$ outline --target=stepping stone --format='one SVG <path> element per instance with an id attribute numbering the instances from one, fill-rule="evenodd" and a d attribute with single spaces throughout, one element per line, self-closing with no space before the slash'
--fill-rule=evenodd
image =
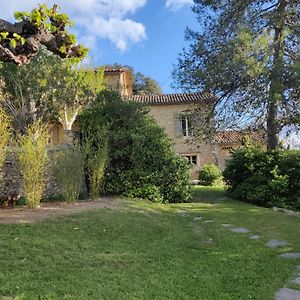
<path id="1" fill-rule="evenodd" d="M 299 290 L 295 290 L 286 288 L 282 288 L 277 292 L 275 296 L 275 300 L 299 300 L 300 298 L 300 292 Z"/>
<path id="2" fill-rule="evenodd" d="M 202 219 L 202 217 L 198 216 L 200 217 L 194 217 L 193 221 L 194 219 L 194 221 L 198 221 Z"/>
<path id="3" fill-rule="evenodd" d="M 266 247 L 267 246 L 271 248 L 282 247 L 289 245 L 287 242 L 274 239 L 270 239 L 268 243 L 266 243 Z"/>
<path id="4" fill-rule="evenodd" d="M 259 235 L 253 235 L 249 237 L 249 238 L 253 240 L 257 240 L 261 238 L 260 237 Z"/>
<path id="5" fill-rule="evenodd" d="M 285 253 L 280 255 L 281 257 L 289 259 L 300 259 L 300 253 L 295 253 L 291 252 L 289 253 Z"/>
<path id="6" fill-rule="evenodd" d="M 221 226 L 225 228 L 232 227 L 234 225 L 230 224 L 221 224 Z"/>
<path id="7" fill-rule="evenodd" d="M 300 277 L 295 278 L 293 281 L 292 279 L 292 283 L 296 283 L 296 284 L 300 285 Z"/>
<path id="8" fill-rule="evenodd" d="M 208 220 L 204 221 L 204 223 L 213 223 L 215 221 L 213 220 Z"/>
<path id="9" fill-rule="evenodd" d="M 235 233 L 247 233 L 251 231 L 245 228 L 233 228 L 229 230 Z"/>

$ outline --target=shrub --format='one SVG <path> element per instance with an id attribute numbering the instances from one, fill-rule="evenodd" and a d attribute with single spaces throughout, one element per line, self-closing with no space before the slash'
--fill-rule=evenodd
<path id="1" fill-rule="evenodd" d="M 22 178 L 22 182 L 25 195 L 29 208 L 36 208 L 39 204 L 45 187 L 46 181 L 46 177 L 45 173 L 47 160 L 47 153 L 46 146 L 48 142 L 49 138 L 47 127 L 43 126 L 38 123 L 35 123 L 27 128 L 27 135 L 18 135 L 18 144 L 21 148 L 18 154 L 18 157 L 20 165 L 20 171 Z"/>
<path id="2" fill-rule="evenodd" d="M 137 103 L 127 102 L 118 95 L 110 92 L 100 93 L 97 99 L 89 109 L 79 116 L 78 120 L 84 136 L 86 134 L 93 135 L 100 131 L 106 132 L 107 140 L 108 156 L 103 183 L 103 192 L 106 194 L 126 194 L 131 195 L 144 194 L 151 198 L 150 191 L 153 191 L 153 198 L 159 198 L 159 201 L 172 202 L 178 202 L 187 201 L 190 197 L 190 188 L 189 183 L 190 177 L 188 164 L 185 159 L 178 157 L 173 150 L 171 142 L 163 131 L 152 118 L 147 115 L 148 111 L 145 107 Z M 101 129 L 105 123 L 105 130 Z M 162 198 L 158 197 L 158 190 Z M 99 146 L 99 143 L 94 143 L 95 146 Z"/>
<path id="3" fill-rule="evenodd" d="M 299 201 L 300 195 L 300 151 L 284 150 L 279 150 L 266 152 L 261 149 L 253 147 L 248 147 L 235 150 L 232 155 L 232 159 L 228 161 L 223 174 L 227 187 L 228 191 L 233 198 L 263 206 L 269 207 L 274 206 L 295 209 L 300 209 Z"/>
<path id="4" fill-rule="evenodd" d="M 140 187 L 126 191 L 125 192 L 123 195 L 127 197 L 136 198 L 140 198 L 149 200 L 153 202 L 161 203 L 163 202 L 163 198 L 162 196 L 159 188 L 153 185 L 148 185 L 150 184 Z"/>
<path id="5" fill-rule="evenodd" d="M 52 171 L 55 178 L 57 184 L 64 199 L 68 202 L 72 202 L 78 199 L 80 193 L 83 176 L 84 161 L 83 154 L 79 148 L 67 148 L 59 151 L 56 151 L 53 155 Z"/>
<path id="6" fill-rule="evenodd" d="M 6 154 L 6 148 L 8 143 L 11 136 L 11 122 L 9 118 L 5 113 L 2 107 L 0 106 L 0 151 L 0 167 L 1 169 L 5 160 Z"/>
<path id="7" fill-rule="evenodd" d="M 88 127 L 83 130 L 83 138 L 82 143 L 85 160 L 85 166 L 87 173 L 87 180 L 89 193 L 91 198 L 96 199 L 100 194 L 102 188 L 102 184 L 104 176 L 108 158 L 108 146 L 106 128 L 102 125 L 100 127 L 92 128 L 95 130 L 91 130 L 91 127 Z"/>
<path id="8" fill-rule="evenodd" d="M 207 164 L 203 166 L 199 173 L 199 180 L 201 185 L 207 186 L 211 186 L 215 183 L 220 180 L 222 176 L 222 172 L 221 171 L 215 164 L 211 163 L 212 164 Z"/>

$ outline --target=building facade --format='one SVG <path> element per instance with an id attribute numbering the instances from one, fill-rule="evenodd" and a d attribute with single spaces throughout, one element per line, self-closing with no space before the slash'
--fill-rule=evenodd
<path id="1" fill-rule="evenodd" d="M 198 179 L 199 169 L 205 164 L 210 163 L 214 163 L 219 166 L 222 171 L 225 168 L 226 160 L 230 158 L 230 151 L 242 145 L 245 134 L 253 141 L 257 143 L 262 143 L 262 134 L 257 132 L 251 132 L 245 133 L 234 131 L 227 131 L 217 132 L 214 138 L 209 142 L 195 142 L 193 135 L 193 128 L 191 120 L 189 116 L 191 112 L 204 108 L 205 106 L 213 104 L 216 99 L 215 96 L 208 93 L 190 93 L 172 94 L 150 95 L 133 95 L 133 84 L 130 70 L 123 68 L 105 68 L 104 73 L 107 87 L 112 90 L 117 91 L 128 100 L 144 104 L 149 108 L 149 113 L 164 130 L 168 136 L 174 143 L 174 149 L 177 154 L 186 158 L 192 166 L 193 174 L 193 179 Z M 66 142 L 66 137 L 62 125 L 56 124 L 52 126 L 52 144 L 60 144 Z M 79 129 L 75 123 L 72 129 L 78 131 Z"/>

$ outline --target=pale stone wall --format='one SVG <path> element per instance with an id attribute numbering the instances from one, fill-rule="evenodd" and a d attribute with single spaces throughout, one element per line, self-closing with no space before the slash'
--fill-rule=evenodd
<path id="1" fill-rule="evenodd" d="M 120 95 L 125 96 L 131 96 L 133 87 L 132 86 L 132 81 L 131 77 L 130 72 L 129 70 L 123 70 L 119 72 L 112 72 L 106 71 L 104 74 L 105 81 L 108 88 L 109 89 L 115 91 L 120 92 Z"/>
<path id="2" fill-rule="evenodd" d="M 211 163 L 217 163 L 216 158 L 216 153 L 214 148 L 211 144 L 207 143 L 191 143 L 191 139 L 182 135 L 181 128 L 179 123 L 179 115 L 185 111 L 192 110 L 199 107 L 199 105 L 193 104 L 183 104 L 179 105 L 153 105 L 149 106 L 150 114 L 157 122 L 166 132 L 170 139 L 174 141 L 174 148 L 177 154 L 184 156 L 187 155 L 193 155 L 197 156 L 197 164 L 193 168 L 193 178 L 198 179 L 199 170 L 204 164 Z"/>
<path id="3" fill-rule="evenodd" d="M 231 156 L 231 150 L 232 150 L 237 148 L 242 145 L 237 143 L 235 144 L 218 144 L 216 148 L 217 152 L 218 161 L 218 165 L 221 170 L 224 170 L 225 168 L 226 162 Z"/>

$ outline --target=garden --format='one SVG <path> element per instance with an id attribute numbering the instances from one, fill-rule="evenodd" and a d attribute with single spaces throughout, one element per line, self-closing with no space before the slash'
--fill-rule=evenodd
<path id="1" fill-rule="evenodd" d="M 287 252 L 300 252 L 299 231 L 290 229 L 299 227 L 300 220 L 298 216 L 293 216 L 227 198 L 222 187 L 196 187 L 193 191 L 193 201 L 189 203 L 167 205 L 141 200 L 119 199 L 114 198 L 109 200 L 116 205 L 105 208 L 100 208 L 63 217 L 54 215 L 49 219 L 30 224 L 1 224 L 0 237 L 1 250 L 0 295 L 5 299 L 38 299 L 159 299 L 273 299 L 276 292 L 285 286 L 294 289 L 299 288 L 293 281 L 297 274 L 296 267 L 300 259 L 286 259 L 279 256 Z M 272 239 L 286 241 L 287 245 L 277 248 L 270 248 L 265 244 Z M 232 233 L 224 224 L 248 229 L 249 233 Z M 261 236 L 257 241 L 249 238 L 254 235 Z"/>
<path id="2" fill-rule="evenodd" d="M 5 299 L 221 299 L 283 299 L 288 292 L 299 300 L 300 290 L 300 151 L 281 148 L 278 139 L 279 122 L 273 113 L 281 97 L 287 93 L 277 81 L 276 72 L 271 72 L 271 98 L 268 103 L 267 132 L 267 151 L 251 143 L 232 151 L 223 174 L 214 163 L 201 167 L 198 186 L 192 186 L 188 161 L 175 153 L 172 141 L 150 116 L 147 108 L 139 103 L 130 102 L 107 88 L 101 68 L 82 68 L 77 63 L 86 56 L 87 48 L 76 44 L 76 38 L 64 29 L 72 24 L 67 15 L 59 13 L 57 5 L 50 9 L 43 4 L 30 13 L 19 12 L 14 15 L 18 23 L 0 22 L 0 81 L 1 85 L 0 118 L 0 205 L 0 298 Z M 49 127 L 59 123 L 63 126 L 66 142 L 57 146 L 50 144 Z M 254 78 L 263 67 L 259 65 L 245 75 L 244 70 L 237 69 L 242 78 Z M 239 66 L 245 57 L 240 53 L 232 51 Z M 248 115 L 239 103 L 235 117 Z M 239 35 L 238 42 L 245 46 L 248 34 Z M 213 90 L 220 92 L 211 80 L 205 83 Z M 281 67 L 280 53 L 277 53 L 275 67 Z M 77 136 L 70 136 L 74 127 L 81 129 Z M 246 97 L 236 86 L 235 95 Z M 14 168 L 13 176 L 7 174 L 10 168 Z M 223 66 L 224 58 L 219 65 L 227 70 L 229 66 Z M 260 111 L 256 102 L 253 110 Z M 209 58 L 203 65 L 215 60 Z M 215 128 L 210 128 L 209 133 L 215 132 Z M 268 44 L 261 41 L 262 47 Z"/>

